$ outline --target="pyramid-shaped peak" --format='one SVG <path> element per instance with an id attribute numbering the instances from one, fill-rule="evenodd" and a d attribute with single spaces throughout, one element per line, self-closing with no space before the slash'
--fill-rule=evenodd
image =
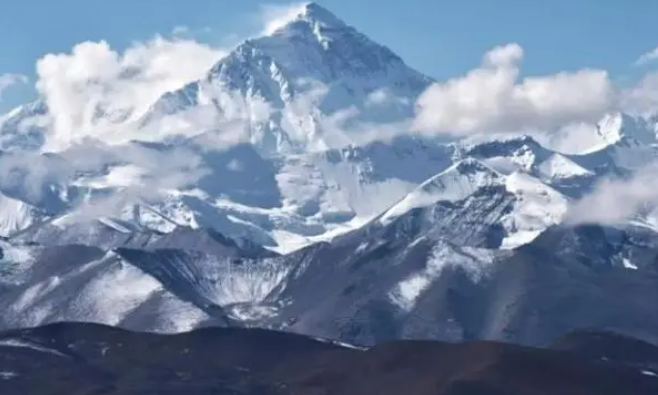
<path id="1" fill-rule="evenodd" d="M 317 3 L 313 2 L 308 2 L 302 7 L 301 16 L 304 19 L 310 20 L 321 23 L 329 25 L 346 25 L 343 21 L 330 11 L 323 7 Z"/>
<path id="2" fill-rule="evenodd" d="M 347 27 L 347 24 L 330 11 L 315 2 L 307 2 L 297 7 L 293 8 L 288 12 L 276 19 L 270 22 L 266 30 L 266 34 L 275 34 L 275 33 L 289 30 L 300 23 L 304 23 L 312 25 L 319 25 L 325 28 L 342 28 Z"/>

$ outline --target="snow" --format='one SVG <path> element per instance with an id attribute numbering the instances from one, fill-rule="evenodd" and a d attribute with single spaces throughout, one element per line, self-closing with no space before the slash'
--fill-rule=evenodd
<path id="1" fill-rule="evenodd" d="M 0 339 L 0 347 L 4 347 L 25 348 L 41 352 L 53 354 L 66 357 L 66 355 L 54 349 L 46 347 L 40 344 L 34 342 L 18 339 Z"/>
<path id="2" fill-rule="evenodd" d="M 638 267 L 632 263 L 629 259 L 625 258 L 623 258 L 622 261 L 623 266 L 628 269 L 633 270 L 638 270 Z"/>
<path id="3" fill-rule="evenodd" d="M 85 177 L 78 180 L 73 184 L 79 186 L 100 189 L 114 187 L 127 187 L 137 184 L 142 181 L 143 177 L 148 176 L 148 169 L 147 169 L 131 164 L 112 167 L 108 174 L 100 174 L 96 176 Z"/>
<path id="4" fill-rule="evenodd" d="M 242 322 L 258 321 L 267 318 L 274 317 L 278 314 L 278 310 L 277 306 L 252 304 L 239 304 L 228 307 L 227 311 L 230 317 L 239 321 Z"/>
<path id="5" fill-rule="evenodd" d="M 0 371 L 0 379 L 3 380 L 9 380 L 18 376 L 18 373 L 10 371 Z"/>
<path id="6" fill-rule="evenodd" d="M 8 237 L 19 231 L 28 227 L 37 222 L 45 216 L 39 209 L 23 201 L 9 197 L 1 193 L 0 194 L 0 235 Z"/>
<path id="7" fill-rule="evenodd" d="M 568 197 L 555 192 L 566 181 L 600 177 L 595 168 L 617 165 L 630 170 L 655 157 L 655 122 L 623 114 L 608 114 L 593 130 L 598 151 L 579 157 L 554 152 L 538 144 L 532 136 L 482 134 L 459 142 L 448 143 L 405 133 L 417 99 L 434 80 L 410 68 L 396 54 L 365 36 L 317 4 L 305 4 L 270 26 L 265 35 L 244 41 L 214 65 L 205 76 L 156 99 L 145 114 L 132 114 L 116 136 L 102 136 L 104 141 L 49 154 L 61 161 L 65 176 L 43 182 L 53 194 L 37 202 L 25 193 L 6 193 L 0 187 L 0 234 L 9 235 L 46 220 L 62 229 L 92 220 L 125 234 L 140 230 L 172 231 L 178 226 L 211 227 L 232 238 L 244 237 L 284 254 L 357 229 L 377 218 L 383 225 L 417 208 L 427 207 L 440 201 L 458 202 L 487 186 L 504 185 L 516 198 L 513 212 L 500 221 L 507 234 L 502 248 L 513 248 L 533 240 L 547 227 L 561 222 Z M 20 136 L 18 125 L 46 113 L 44 102 L 34 102 L 0 117 L 0 146 L 39 147 L 38 128 Z M 175 162 L 179 149 L 184 149 L 183 164 L 197 163 L 204 176 L 196 179 L 186 170 L 179 175 L 191 185 L 152 181 L 171 176 L 169 162 Z M 75 243 L 93 242 L 92 227 L 88 232 L 80 231 Z M 89 198 L 107 199 L 107 205 L 87 207 Z M 130 195 L 139 189 L 149 197 Z M 130 156 L 158 160 L 137 160 Z"/>
<path id="8" fill-rule="evenodd" d="M 100 273 L 92 278 L 80 289 L 78 298 L 70 307 L 75 311 L 86 310 L 85 315 L 86 319 L 91 321 L 107 323 L 111 325 L 117 325 L 134 309 L 157 292 L 162 290 L 162 285 L 152 277 L 145 275 L 133 266 L 118 264 L 110 261 L 115 259 L 110 252 L 106 257 L 90 264 L 84 270 L 101 269 Z M 118 288 L 117 284 L 122 284 Z"/>
<path id="9" fill-rule="evenodd" d="M 3 309 L 3 315 L 1 319 L 3 326 L 26 327 L 61 321 L 73 321 L 92 322 L 167 333 L 194 329 L 210 319 L 208 315 L 192 304 L 181 300 L 164 288 L 162 284 L 154 278 L 131 265 L 123 262 L 113 253 L 108 253 L 102 258 L 81 266 L 62 271 L 56 275 L 54 273 L 44 279 L 32 278 L 26 272 L 21 281 L 14 283 L 0 303 Z"/>
<path id="10" fill-rule="evenodd" d="M 389 293 L 389 300 L 401 310 L 408 313 L 412 311 L 422 296 L 441 275 L 444 269 L 448 267 L 458 267 L 464 269 L 475 282 L 479 281 L 487 274 L 487 268 L 493 263 L 493 252 L 485 250 L 466 247 L 459 249 L 438 241 L 431 251 L 424 269 L 409 276 L 397 284 Z"/>
<path id="11" fill-rule="evenodd" d="M 391 301 L 401 309 L 407 312 L 412 311 L 417 300 L 424 291 L 429 287 L 433 280 L 432 275 L 437 275 L 439 274 L 432 271 L 431 271 L 413 276 L 399 283 L 394 291 L 390 294 Z"/>
<path id="12" fill-rule="evenodd" d="M 352 224 L 364 223 L 410 192 L 419 182 L 432 175 L 433 159 L 423 155 L 402 157 L 405 175 L 382 173 L 382 164 L 388 164 L 400 146 L 360 149 L 369 141 L 356 141 L 394 122 L 401 121 L 412 115 L 414 101 L 432 81 L 409 67 L 387 48 L 371 41 L 316 3 L 300 7 L 265 36 L 247 40 L 215 65 L 204 78 L 162 96 L 136 124 L 123 125 L 114 136 L 103 136 L 99 155 L 86 153 L 82 172 L 77 171 L 66 181 L 64 201 L 53 225 L 67 225 L 96 217 L 122 233 L 139 227 L 169 232 L 177 225 L 197 227 L 213 226 L 233 237 L 247 236 L 282 251 L 290 251 L 353 229 Z M 120 197 L 163 175 L 142 165 L 144 161 L 133 164 L 128 156 L 131 140 L 161 143 L 170 141 L 173 136 L 188 147 L 197 144 L 202 146 L 204 170 L 210 170 L 213 178 L 204 184 L 164 191 L 153 188 L 160 196 L 152 202 L 123 200 L 130 206 L 139 204 L 139 216 L 131 216 L 120 207 L 80 211 L 87 197 Z M 0 227 L 5 220 L 7 232 L 23 229 L 41 218 L 24 208 L 8 207 L 0 213 Z M 44 112 L 45 106 L 37 104 L 16 110 L 2 118 L 2 125 L 16 125 L 23 118 Z M 60 153 L 63 161 L 80 159 L 72 147 Z M 239 149 L 231 151 L 232 146 L 248 142 L 253 150 Z M 228 146 L 227 162 L 215 161 Z M 426 174 L 418 179 L 410 174 L 420 167 Z M 247 184 L 244 175 L 264 183 Z M 345 155 L 337 162 L 330 158 L 336 152 Z M 80 163 L 70 163 L 72 169 L 78 169 Z M 364 156 L 354 157 L 356 150 Z"/>
<path id="13" fill-rule="evenodd" d="M 125 226 L 119 222 L 110 218 L 105 217 L 101 217 L 100 219 L 99 217 L 99 222 L 121 233 L 128 234 L 132 232 L 132 229 L 129 228 Z"/>
<path id="14" fill-rule="evenodd" d="M 563 179 L 582 176 L 592 176 L 594 173 L 586 169 L 564 156 L 556 153 L 552 155 L 538 166 L 538 170 L 541 175 L 549 179 L 555 180 L 556 179 Z"/>
<path id="15" fill-rule="evenodd" d="M 611 146 L 620 143 L 626 138 L 645 145 L 656 143 L 656 130 L 652 130 L 651 125 L 651 120 L 641 117 L 632 116 L 622 113 L 612 113 L 605 116 L 598 123 L 598 132 L 602 138 L 605 146 Z"/>
<path id="16" fill-rule="evenodd" d="M 426 181 L 383 214 L 380 219 L 381 224 L 386 224 L 398 217 L 416 208 L 425 207 L 440 201 L 458 201 L 467 197 L 480 188 L 487 186 L 500 185 L 503 181 L 502 175 L 477 160 L 466 160 L 457 163 L 438 175 Z"/>
<path id="17" fill-rule="evenodd" d="M 286 277 L 292 267 L 286 265 L 277 259 L 269 259 L 251 262 L 247 261 L 239 265 L 235 265 L 227 259 L 216 259 L 203 264 L 203 274 L 210 287 L 208 297 L 219 305 L 227 305 L 243 303 L 259 303 L 264 301 L 270 294 Z"/>
<path id="18" fill-rule="evenodd" d="M 18 280 L 32 265 L 39 250 L 37 247 L 17 244 L 11 244 L 4 241 L 0 241 L 0 248 L 2 251 L 3 256 L 0 260 L 0 282 L 8 282 L 12 279 Z"/>
<path id="19" fill-rule="evenodd" d="M 504 236 L 500 249 L 512 249 L 531 242 L 549 227 L 562 223 L 571 199 L 614 169 L 632 170 L 656 158 L 656 122 L 621 114 L 611 114 L 587 130 L 594 145 L 581 156 L 554 151 L 539 144 L 532 136 L 483 134 L 452 143 L 406 133 L 417 97 L 434 81 L 409 67 L 389 49 L 374 42 L 316 4 L 302 6 L 268 30 L 268 35 L 247 40 L 214 65 L 204 77 L 158 98 L 144 114 L 134 114 L 115 136 L 102 136 L 102 142 L 71 147 L 60 152 L 34 157 L 53 173 L 24 190 L 0 182 L 0 235 L 12 235 L 34 226 L 36 236 L 53 231 L 67 243 L 98 245 L 98 235 L 110 230 L 126 238 L 138 232 L 171 232 L 178 227 L 212 228 L 230 238 L 244 238 L 277 252 L 289 253 L 315 243 L 329 241 L 358 229 L 381 228 L 419 208 L 431 212 L 440 201 L 447 209 L 474 201 L 502 202 L 491 215 L 463 214 L 466 218 L 485 218 L 473 226 L 501 226 Z M 4 257 L 0 262 L 0 326 L 31 326 L 60 321 L 85 321 L 167 333 L 186 331 L 217 321 L 207 309 L 216 307 L 237 321 L 252 323 L 276 317 L 282 311 L 276 300 L 299 262 L 290 257 L 237 261 L 224 257 L 177 255 L 158 257 L 155 263 L 131 262 L 110 252 L 95 261 L 76 264 L 40 261 L 41 248 L 0 242 Z M 462 267 L 476 282 L 486 276 L 494 252 L 441 243 L 441 234 L 423 233 L 404 246 L 407 252 L 434 243 L 424 269 L 404 274 L 386 294 L 391 303 L 403 312 L 412 312 L 448 267 Z M 27 136 L 17 127 L 46 111 L 41 101 L 0 116 L 0 148 L 21 150 L 38 149 L 45 129 L 31 128 Z M 372 250 L 386 241 L 368 238 L 355 246 L 355 255 Z M 631 222 L 656 230 L 658 215 Z M 639 269 L 629 258 L 621 262 L 627 270 Z M 32 189 L 46 191 L 35 197 Z"/>
<path id="20" fill-rule="evenodd" d="M 369 348 L 365 347 L 358 346 L 351 344 L 342 342 L 318 337 L 314 337 L 313 339 L 318 341 L 324 343 L 332 344 L 340 346 L 344 348 L 363 351 L 367 350 Z"/>
<path id="21" fill-rule="evenodd" d="M 539 230 L 524 230 L 518 231 L 510 235 L 506 236 L 503 240 L 500 249 L 513 249 L 523 245 L 531 242 L 535 239 L 542 233 L 543 229 Z"/>
<path id="22" fill-rule="evenodd" d="M 511 249 L 532 241 L 547 228 L 561 222 L 567 210 L 569 199 L 539 179 L 522 171 L 516 171 L 508 175 L 501 174 L 479 161 L 470 159 L 461 161 L 424 183 L 384 213 L 378 221 L 384 225 L 416 208 L 427 207 L 441 201 L 457 201 L 465 199 L 484 187 L 503 186 L 514 197 L 513 208 L 498 220 L 507 233 L 500 248 Z M 415 284 L 414 289 L 423 286 Z"/>
<path id="23" fill-rule="evenodd" d="M 516 196 L 514 209 L 501 220 L 502 223 L 508 231 L 508 235 L 503 242 L 503 248 L 509 249 L 514 248 L 531 241 L 547 228 L 561 222 L 567 212 L 569 201 L 566 197 L 534 177 L 524 173 L 516 172 L 506 178 L 506 187 L 508 191 Z"/>
<path id="24" fill-rule="evenodd" d="M 317 4 L 313 2 L 307 2 L 294 7 L 286 14 L 269 22 L 264 32 L 266 35 L 281 34 L 291 34 L 289 26 L 297 22 L 305 22 L 311 24 L 314 28 L 314 34 L 319 35 L 320 27 L 345 27 L 345 23 L 330 12 Z M 321 35 L 318 39 L 322 39 Z"/>
<path id="25" fill-rule="evenodd" d="M 487 158 L 481 161 L 485 164 L 501 174 L 508 175 L 517 171 L 521 170 L 522 168 L 519 164 L 507 157 L 493 157 L 491 158 Z"/>

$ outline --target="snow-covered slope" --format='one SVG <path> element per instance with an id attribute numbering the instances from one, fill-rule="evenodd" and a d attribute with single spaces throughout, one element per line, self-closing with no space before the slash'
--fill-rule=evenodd
<path id="1" fill-rule="evenodd" d="M 41 210 L 19 199 L 0 194 L 0 234 L 7 236 L 14 235 L 15 233 L 27 228 L 36 222 L 44 219 L 47 215 Z"/>
<path id="2" fill-rule="evenodd" d="M 124 263 L 116 254 L 95 249 L 71 246 L 45 248 L 33 246 L 19 246 L 1 243 L 3 255 L 0 265 L 0 302 L 3 312 L 0 323 L 4 328 L 26 327 L 61 321 L 80 321 L 101 323 L 143 330 L 152 330 L 164 332 L 176 332 L 188 330 L 199 326 L 225 324 L 221 318 L 213 317 L 199 307 L 173 294 L 153 277 L 131 265 Z"/>
<path id="3" fill-rule="evenodd" d="M 385 224 L 415 208 L 428 206 L 440 201 L 454 202 L 465 199 L 480 188 L 498 185 L 502 185 L 504 177 L 492 169 L 474 159 L 468 159 L 457 163 L 436 176 L 426 181 L 387 211 L 381 216 L 381 221 Z"/>
<path id="4" fill-rule="evenodd" d="M 560 223 L 567 209 L 568 198 L 533 176 L 518 170 L 508 175 L 501 174 L 476 159 L 468 159 L 459 162 L 443 172 L 422 184 L 415 190 L 383 214 L 380 219 L 383 224 L 387 224 L 399 217 L 414 209 L 431 206 L 440 202 L 457 202 L 465 200 L 479 192 L 483 194 L 489 193 L 491 200 L 495 200 L 495 194 L 510 194 L 512 199 L 511 205 L 507 206 L 499 218 L 491 218 L 497 222 L 488 224 L 478 224 L 492 226 L 497 225 L 502 227 L 505 236 L 500 247 L 505 248 L 513 248 L 531 241 L 544 230 L 553 225 Z M 464 215 L 477 215 L 477 213 L 468 213 Z"/>

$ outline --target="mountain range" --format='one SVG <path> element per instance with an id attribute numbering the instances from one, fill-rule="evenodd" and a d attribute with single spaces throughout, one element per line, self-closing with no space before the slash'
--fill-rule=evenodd
<path id="1" fill-rule="evenodd" d="M 97 121 L 113 125 L 112 133 L 77 140 L 53 142 L 52 115 L 44 99 L 22 106 L 0 117 L 0 224 L 2 257 L 0 272 L 0 329 L 29 327 L 63 321 L 80 321 L 111 325 L 133 330 L 173 333 L 209 326 L 252 327 L 283 330 L 365 346 L 393 339 L 499 340 L 539 347 L 572 330 L 587 328 L 610 330 L 657 343 L 658 323 L 652 301 L 658 292 L 658 218 L 651 208 L 619 225 L 571 223 L 572 204 L 592 192 L 603 179 L 628 176 L 656 158 L 657 119 L 611 113 L 592 127 L 591 148 L 577 152 L 559 149 L 533 135 L 513 135 L 451 140 L 414 134 L 409 127 L 417 99 L 436 81 L 412 69 L 390 49 L 376 43 L 316 3 L 308 3 L 290 22 L 268 35 L 244 41 L 212 67 L 204 77 L 165 94 L 144 110 L 96 108 Z"/>

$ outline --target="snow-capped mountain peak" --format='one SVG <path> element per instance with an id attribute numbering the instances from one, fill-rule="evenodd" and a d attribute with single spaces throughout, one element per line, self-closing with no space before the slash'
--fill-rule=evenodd
<path id="1" fill-rule="evenodd" d="M 597 132 L 606 145 L 613 145 L 625 140 L 629 143 L 642 144 L 649 144 L 656 143 L 656 130 L 652 130 L 651 125 L 652 121 L 644 118 L 623 113 L 607 114 L 597 125 Z"/>
<path id="2" fill-rule="evenodd" d="M 203 118 L 213 120 L 212 125 L 203 124 L 195 128 L 197 132 L 222 129 L 222 122 L 236 120 L 245 124 L 240 128 L 241 140 L 253 144 L 265 156 L 340 148 L 353 143 L 356 137 L 352 129 L 361 123 L 386 125 L 407 120 L 414 114 L 414 102 L 433 80 L 412 69 L 390 49 L 373 41 L 317 4 L 309 3 L 284 24 L 263 36 L 246 40 L 212 67 L 205 77 L 159 99 L 142 119 L 142 125 L 155 122 L 154 129 L 161 131 L 173 123 L 190 125 L 189 114 L 204 114 Z"/>
<path id="3" fill-rule="evenodd" d="M 327 9 L 314 2 L 308 2 L 301 5 L 298 10 L 290 13 L 290 18 L 281 20 L 276 23 L 269 26 L 265 33 L 270 35 L 277 34 L 288 34 L 294 31 L 294 28 L 303 24 L 310 25 L 315 29 L 329 29 L 346 28 L 347 24 Z"/>

